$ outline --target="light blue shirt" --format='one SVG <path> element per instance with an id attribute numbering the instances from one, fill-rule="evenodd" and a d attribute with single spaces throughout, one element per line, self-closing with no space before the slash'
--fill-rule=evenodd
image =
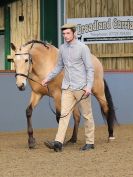
<path id="1" fill-rule="evenodd" d="M 70 88 L 74 90 L 79 90 L 86 86 L 90 89 L 92 88 L 94 77 L 94 70 L 91 59 L 91 54 L 89 49 L 87 45 L 84 44 L 77 40 L 70 44 L 69 43 L 65 43 L 60 46 L 59 53 L 58 62 L 56 66 L 52 72 L 47 76 L 48 81 L 52 80 L 54 77 L 64 69 L 64 76 L 62 84 L 62 89 L 66 89 Z"/>

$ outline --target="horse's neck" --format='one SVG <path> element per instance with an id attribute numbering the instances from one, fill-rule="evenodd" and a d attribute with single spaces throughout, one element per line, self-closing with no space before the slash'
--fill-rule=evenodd
<path id="1" fill-rule="evenodd" d="M 32 58 L 33 62 L 32 67 L 32 72 L 31 74 L 37 77 L 42 79 L 43 78 L 47 76 L 53 69 L 55 67 L 57 60 L 56 62 L 57 58 L 56 60 L 55 55 L 53 58 L 51 52 L 47 52 L 45 48 L 43 49 L 45 50 L 40 49 L 42 50 L 37 49 L 33 50 L 31 54 L 32 54 Z"/>

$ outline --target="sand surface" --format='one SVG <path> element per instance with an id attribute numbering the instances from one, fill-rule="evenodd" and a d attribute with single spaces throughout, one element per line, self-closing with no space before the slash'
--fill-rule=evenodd
<path id="1" fill-rule="evenodd" d="M 57 153 L 45 147 L 43 142 L 47 139 L 50 140 L 54 139 L 55 134 L 57 129 L 40 129 L 34 130 L 34 136 L 37 142 L 36 148 L 32 150 L 29 150 L 27 144 L 27 135 L 26 130 L 18 132 L 0 132 L 0 177 L 133 177 L 133 125 L 122 125 L 115 127 L 115 134 L 116 140 L 112 142 L 108 143 L 107 138 L 107 130 L 106 126 L 97 126 L 95 136 L 95 149 L 87 152 L 79 152 L 79 148 L 84 145 L 84 129 L 81 127 L 79 131 L 77 144 L 64 147 L 63 152 Z M 69 139 L 71 135 L 71 131 L 70 127 L 67 132 L 67 139 Z"/>

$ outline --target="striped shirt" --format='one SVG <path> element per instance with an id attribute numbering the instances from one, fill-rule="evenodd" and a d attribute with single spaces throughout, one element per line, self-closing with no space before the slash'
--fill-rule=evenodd
<path id="1" fill-rule="evenodd" d="M 54 77 L 64 69 L 64 76 L 62 84 L 62 89 L 66 89 L 70 88 L 74 90 L 79 90 L 86 86 L 90 89 L 92 88 L 94 77 L 94 70 L 91 59 L 91 54 L 89 48 L 84 44 L 77 40 L 76 40 L 72 43 L 65 43 L 60 46 L 59 53 L 58 63 L 57 64 L 53 71 L 47 76 L 48 81 L 52 80 Z"/>

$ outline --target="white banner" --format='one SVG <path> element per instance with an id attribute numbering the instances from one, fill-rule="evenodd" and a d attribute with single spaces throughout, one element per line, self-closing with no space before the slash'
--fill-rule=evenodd
<path id="1" fill-rule="evenodd" d="M 116 17 L 105 17 L 87 18 L 75 18 L 67 19 L 67 23 L 72 23 L 77 24 L 77 35 L 78 39 L 86 44 L 101 43 L 133 43 L 133 16 L 120 16 Z"/>

